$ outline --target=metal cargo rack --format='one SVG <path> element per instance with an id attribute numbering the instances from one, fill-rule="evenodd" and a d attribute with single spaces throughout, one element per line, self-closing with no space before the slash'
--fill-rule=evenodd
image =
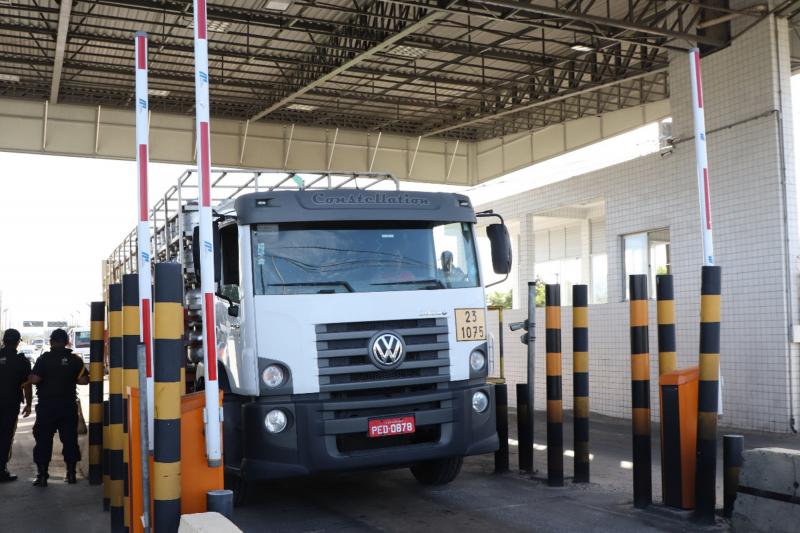
<path id="1" fill-rule="evenodd" d="M 218 206 L 247 193 L 263 191 L 297 190 L 364 189 L 389 187 L 399 191 L 399 181 L 392 174 L 377 172 L 342 172 L 292 171 L 268 169 L 249 170 L 233 169 L 211 169 L 212 204 Z M 192 274 L 191 257 L 187 257 L 188 242 L 191 238 L 193 225 L 192 213 L 196 213 L 198 190 L 196 178 L 197 169 L 187 169 L 156 203 L 150 211 L 151 231 L 151 246 L 154 262 L 177 261 L 185 265 L 185 274 Z M 123 274 L 137 272 L 137 243 L 136 228 L 132 230 L 114 250 L 103 265 L 104 288 L 110 284 L 120 282 Z"/>

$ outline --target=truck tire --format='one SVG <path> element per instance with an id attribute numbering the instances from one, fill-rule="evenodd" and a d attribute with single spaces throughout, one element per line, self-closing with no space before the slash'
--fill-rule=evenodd
<path id="1" fill-rule="evenodd" d="M 411 472 L 420 484 L 434 486 L 447 484 L 454 480 L 458 475 L 461 469 L 463 462 L 463 457 L 458 456 L 426 461 L 418 463 L 410 467 Z"/>

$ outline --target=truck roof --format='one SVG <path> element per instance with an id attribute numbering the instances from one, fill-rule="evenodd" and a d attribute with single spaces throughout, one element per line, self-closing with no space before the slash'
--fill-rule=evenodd
<path id="1" fill-rule="evenodd" d="M 464 195 L 452 193 L 350 189 L 333 189 L 329 190 L 275 191 L 244 194 L 235 199 L 235 211 L 240 225 L 264 223 L 356 221 L 419 221 L 442 222 L 475 222 L 476 218 L 470 199 Z"/>

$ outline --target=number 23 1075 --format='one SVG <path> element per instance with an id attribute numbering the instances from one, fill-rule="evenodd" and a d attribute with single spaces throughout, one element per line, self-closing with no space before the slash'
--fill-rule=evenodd
<path id="1" fill-rule="evenodd" d="M 482 308 L 467 308 L 465 309 L 455 309 L 456 333 L 457 341 L 486 340 L 485 310 Z"/>

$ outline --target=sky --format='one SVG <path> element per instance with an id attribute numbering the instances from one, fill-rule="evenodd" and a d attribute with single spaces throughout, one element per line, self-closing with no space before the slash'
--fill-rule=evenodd
<path id="1" fill-rule="evenodd" d="M 10 322 L 19 325 L 22 320 L 76 320 L 79 315 L 83 324 L 88 324 L 88 302 L 102 299 L 102 262 L 136 224 L 137 196 L 135 165 L 134 161 L 122 161 L 0 152 L 0 166 L 3 170 L 0 180 L 0 286 L 3 308 L 9 308 Z M 161 193 L 176 181 L 184 167 L 176 165 L 150 164 L 151 190 Z"/>
<path id="2" fill-rule="evenodd" d="M 135 162 L 125 161 L 0 152 L 0 263 L 1 317 L 18 326 L 25 320 L 63 320 L 88 325 L 89 302 L 101 299 L 102 262 L 136 225 L 137 196 Z M 641 140 L 641 133 L 653 134 L 652 125 L 643 130 L 622 135 L 603 144 L 585 148 L 515 172 L 467 192 L 482 202 L 543 185 L 597 168 L 599 154 L 614 153 L 618 162 L 650 151 L 649 143 Z M 151 163 L 149 171 L 151 204 L 174 182 L 187 166 Z M 800 123 L 800 75 L 792 79 L 795 125 Z M 435 187 L 414 184 L 413 188 L 429 190 Z M 800 135 L 795 135 L 796 142 L 800 143 Z M 5 308 L 9 313 L 2 317 Z"/>

